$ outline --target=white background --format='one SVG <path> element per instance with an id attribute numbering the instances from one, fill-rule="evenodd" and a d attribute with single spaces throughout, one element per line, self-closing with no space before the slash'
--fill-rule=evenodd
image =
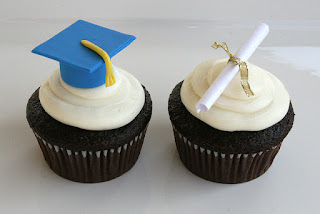
<path id="1" fill-rule="evenodd" d="M 18 1 L 2 1 L 0 12 L 2 18 L 29 20 L 45 19 L 56 20 L 75 18 L 98 18 L 111 20 L 128 19 L 184 19 L 207 20 L 244 19 L 266 19 L 271 20 L 288 19 L 292 20 L 311 19 L 319 19 L 318 8 L 319 4 L 317 0 L 306 0 L 302 1 L 294 0 L 262 0 L 258 1 L 254 0 L 230 0 L 226 1 L 204 0 L 193 1 L 187 0 L 136 0 L 132 1 L 128 0 L 97 0 L 91 1 L 67 0 L 32 0 L 26 1 L 22 0 Z"/>
<path id="2" fill-rule="evenodd" d="M 235 1 L 154 1 L 150 0 L 122 1 L 56 1 L 30 0 L 28 1 L 1 1 L 0 14 L 0 63 L 1 67 L 0 90 L 0 213 L 192 213 L 320 213 L 319 199 L 320 163 L 318 154 L 320 149 L 318 137 L 320 74 L 320 18 L 318 1 L 279 0 L 255 1 L 251 0 Z M 59 63 L 30 53 L 33 48 L 79 19 L 83 19 L 107 27 L 137 36 L 136 40 L 130 46 L 113 58 L 113 63 L 135 75 L 147 88 L 151 94 L 154 106 L 152 118 L 140 157 L 134 168 L 124 175 L 112 181 L 96 184 L 80 184 L 63 179 L 52 172 L 47 165 L 25 118 L 25 107 L 28 99 L 33 92 Z M 167 109 L 167 101 L 172 88 L 192 71 L 197 64 L 209 58 L 227 57 L 223 51 L 210 48 L 211 43 L 227 41 L 232 52 L 245 40 L 255 25 L 262 21 L 270 25 L 270 34 L 249 61 L 273 73 L 283 82 L 290 94 L 296 114 L 294 127 L 285 140 L 281 149 L 272 166 L 266 174 L 255 180 L 244 184 L 230 185 L 212 183 L 195 176 L 183 166 L 176 151 Z"/>

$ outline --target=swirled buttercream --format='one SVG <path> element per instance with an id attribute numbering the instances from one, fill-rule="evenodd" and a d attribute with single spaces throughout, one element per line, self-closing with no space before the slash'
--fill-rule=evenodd
<path id="1" fill-rule="evenodd" d="M 282 83 L 272 74 L 252 64 L 248 63 L 249 76 L 249 80 L 251 88 L 255 96 L 248 97 L 242 89 L 239 71 L 209 111 L 197 113 L 195 105 L 204 94 L 226 65 L 228 59 L 210 59 L 198 65 L 195 69 L 184 81 L 181 90 L 181 99 L 183 104 L 191 114 L 214 128 L 225 131 L 258 131 L 269 127 L 275 124 L 285 117 L 289 107 L 290 99 L 288 93 Z"/>
<path id="2" fill-rule="evenodd" d="M 109 130 L 121 127 L 131 122 L 139 113 L 144 105 L 145 99 L 144 91 L 140 83 L 135 77 L 124 70 L 113 66 L 116 80 L 114 85 L 107 87 L 104 85 L 98 87 L 86 89 L 78 88 L 69 85 L 63 81 L 60 75 L 60 70 L 56 69 L 48 79 L 43 82 L 40 88 L 39 97 L 42 106 L 47 113 L 55 119 L 65 124 L 76 127 L 88 130 Z"/>

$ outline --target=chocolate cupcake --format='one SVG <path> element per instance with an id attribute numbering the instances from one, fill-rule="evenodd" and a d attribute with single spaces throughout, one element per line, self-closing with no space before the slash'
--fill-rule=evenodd
<path id="1" fill-rule="evenodd" d="M 209 111 L 197 113 L 195 105 L 204 93 L 226 65 L 228 59 L 211 59 L 200 64 L 184 81 L 177 84 L 170 95 L 168 107 L 178 153 L 183 164 L 193 173 L 207 180 L 222 183 L 240 183 L 249 181 L 258 177 L 268 170 L 280 148 L 283 141 L 291 129 L 294 121 L 294 111 L 288 93 L 280 81 L 270 73 L 258 67 L 248 63 L 250 84 L 255 96 L 247 97 L 240 84 L 240 74 L 238 73 Z"/>
<path id="2" fill-rule="evenodd" d="M 67 179 L 78 182 L 91 183 L 106 181 L 117 177 L 130 170 L 138 159 L 152 112 L 152 101 L 148 92 L 133 75 L 111 64 L 110 58 L 131 43 L 136 37 L 121 33 L 80 20 L 36 48 L 32 52 L 60 61 L 60 68 L 56 69 L 48 79 L 44 81 L 40 88 L 36 90 L 28 101 L 26 113 L 28 122 L 36 137 L 47 163 L 54 172 Z M 89 41 L 80 41 L 84 39 Z"/>

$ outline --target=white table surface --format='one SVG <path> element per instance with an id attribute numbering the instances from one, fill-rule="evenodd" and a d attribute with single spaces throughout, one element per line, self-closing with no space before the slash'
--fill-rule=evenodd
<path id="1" fill-rule="evenodd" d="M 32 93 L 51 72 L 58 66 L 57 62 L 30 53 L 33 48 L 76 20 L 52 21 L 18 21 L 0 22 L 0 63 L 1 67 L 0 90 L 1 105 L 0 110 L 0 213 L 181 213 L 320 213 L 319 199 L 320 181 L 319 107 L 320 75 L 320 22 L 315 21 L 295 22 L 269 22 L 271 32 L 263 44 L 254 54 L 249 61 L 273 73 L 283 82 L 290 94 L 296 115 L 293 128 L 285 140 L 281 149 L 272 166 L 262 177 L 247 183 L 232 185 L 213 183 L 202 179 L 194 175 L 186 169 L 180 160 L 175 147 L 173 135 L 167 110 L 168 97 L 175 84 L 182 80 L 201 62 L 209 58 L 227 57 L 223 50 L 214 50 L 209 46 L 215 41 L 219 42 L 227 41 L 232 53 L 249 34 L 257 22 L 237 21 L 195 22 L 167 21 L 110 22 L 101 19 L 89 21 L 137 36 L 137 41 L 113 58 L 113 63 L 135 75 L 148 89 L 153 99 L 153 115 L 140 156 L 135 166 L 124 175 L 111 181 L 95 184 L 85 184 L 69 181 L 58 176 L 47 165 L 25 118 L 25 109 L 28 99 Z"/>

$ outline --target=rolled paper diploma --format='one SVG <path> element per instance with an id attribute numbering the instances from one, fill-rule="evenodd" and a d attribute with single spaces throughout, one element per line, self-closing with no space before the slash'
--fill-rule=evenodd
<path id="1" fill-rule="evenodd" d="M 235 76 L 239 70 L 239 66 L 234 64 L 233 62 L 229 62 L 226 66 L 209 88 L 201 98 L 196 105 L 197 114 L 201 111 L 208 111 L 220 96 L 227 86 Z M 256 27 L 254 31 L 249 38 L 238 50 L 234 56 L 241 59 L 243 61 L 247 61 L 253 53 L 261 43 L 267 35 L 269 31 L 269 28 L 267 24 L 261 23 Z"/>

